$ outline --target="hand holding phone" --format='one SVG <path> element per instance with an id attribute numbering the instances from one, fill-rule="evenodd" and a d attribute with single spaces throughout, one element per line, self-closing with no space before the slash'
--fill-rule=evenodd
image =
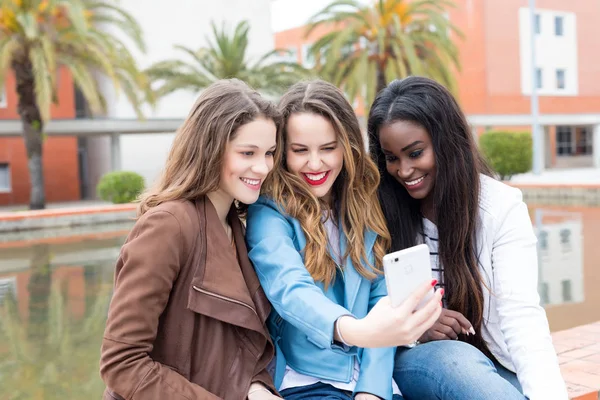
<path id="1" fill-rule="evenodd" d="M 388 254 L 383 257 L 383 265 L 388 293 L 393 307 L 398 307 L 424 282 L 432 282 L 432 276 L 429 251 L 428 245 L 420 244 L 409 248 Z M 422 300 L 416 307 L 415 310 L 422 308 L 434 293 L 432 287 Z"/>
<path id="2" fill-rule="evenodd" d="M 426 294 L 431 291 L 436 281 L 431 281 L 423 283 L 405 299 L 399 307 L 392 307 L 389 296 L 382 297 L 364 318 L 356 319 L 350 316 L 342 316 L 336 321 L 337 327 L 346 344 L 366 348 L 390 347 L 407 345 L 419 339 L 439 318 L 441 311 L 441 301 L 443 290 L 439 288 L 427 303 L 419 311 L 414 311 L 416 306 L 421 302 Z"/>

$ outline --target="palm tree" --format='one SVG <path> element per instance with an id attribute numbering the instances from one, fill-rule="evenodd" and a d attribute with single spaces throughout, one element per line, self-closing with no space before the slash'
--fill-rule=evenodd
<path id="1" fill-rule="evenodd" d="M 309 19 L 306 36 L 321 26 L 326 26 L 330 32 L 319 39 L 310 47 L 310 54 L 317 62 L 318 73 L 324 78 L 343 88 L 351 99 L 361 96 L 365 97 L 366 104 L 371 104 L 377 92 L 383 89 L 391 80 L 412 75 L 428 76 L 444 84 L 451 90 L 455 90 L 454 71 L 460 68 L 457 48 L 452 41 L 452 34 L 462 37 L 461 32 L 447 19 L 446 10 L 454 4 L 449 0 L 377 0 L 367 6 L 356 0 L 336 0 Z"/>
<path id="2" fill-rule="evenodd" d="M 255 89 L 267 94 L 277 95 L 299 80 L 307 76 L 307 71 L 295 62 L 277 61 L 284 51 L 280 50 L 273 50 L 254 61 L 250 60 L 247 53 L 248 43 L 248 35 L 250 27 L 247 21 L 241 21 L 236 26 L 231 36 L 224 24 L 219 29 L 214 22 L 211 23 L 213 38 L 207 38 L 208 46 L 195 50 L 182 46 L 175 46 L 176 49 L 186 54 L 190 61 L 176 60 L 165 60 L 152 65 L 146 72 L 151 79 L 159 84 L 155 94 L 160 97 L 182 89 L 197 92 L 219 79 L 236 78 L 243 80 Z"/>
<path id="3" fill-rule="evenodd" d="M 26 146 L 31 184 L 30 209 L 45 208 L 44 179 L 42 165 L 42 148 L 44 124 L 50 117 L 50 104 L 57 101 L 57 69 L 66 68 L 72 76 L 75 84 L 83 94 L 92 112 L 103 112 L 107 107 L 95 77 L 95 72 L 109 76 L 117 90 L 122 90 L 140 116 L 141 103 L 152 98 L 147 80 L 139 70 L 131 53 L 117 36 L 100 27 L 119 30 L 141 51 L 145 50 L 140 27 L 131 15 L 109 1 L 95 0 L 0 0 L 0 89 L 4 84 L 4 77 L 11 71 L 15 74 L 18 99 L 18 110 L 23 126 L 23 134 Z"/>

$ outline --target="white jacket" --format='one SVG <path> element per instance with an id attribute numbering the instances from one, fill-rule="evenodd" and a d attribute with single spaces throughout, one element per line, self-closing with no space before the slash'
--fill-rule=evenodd
<path id="1" fill-rule="evenodd" d="M 480 225 L 477 237 L 480 268 L 486 284 L 493 292 L 484 287 L 484 313 L 481 333 L 491 352 L 502 365 L 516 373 L 525 395 L 531 400 L 567 400 L 568 396 L 564 381 L 561 375 L 545 312 L 541 306 L 538 291 L 538 275 L 537 240 L 533 230 L 527 207 L 523 201 L 521 191 L 486 176 L 481 176 L 481 185 L 479 209 L 480 213 Z"/>

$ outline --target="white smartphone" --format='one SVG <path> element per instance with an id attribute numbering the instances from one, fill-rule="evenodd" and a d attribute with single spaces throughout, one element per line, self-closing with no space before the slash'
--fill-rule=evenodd
<path id="1" fill-rule="evenodd" d="M 385 255 L 383 258 L 383 265 L 388 293 L 393 307 L 397 307 L 424 282 L 432 280 L 432 274 L 429 250 L 427 244 L 420 244 L 409 248 Z M 433 287 L 415 309 L 416 310 L 420 309 L 434 294 Z"/>

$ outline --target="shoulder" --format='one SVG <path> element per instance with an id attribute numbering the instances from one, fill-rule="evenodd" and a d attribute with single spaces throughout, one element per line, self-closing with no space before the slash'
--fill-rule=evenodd
<path id="1" fill-rule="evenodd" d="M 140 217 L 140 221 L 151 219 L 156 219 L 160 216 L 169 216 L 180 225 L 182 229 L 185 228 L 189 229 L 193 224 L 194 218 L 193 218 L 196 213 L 195 206 L 193 202 L 186 200 L 175 200 L 171 201 L 168 201 L 152 208 Z"/>
<path id="2" fill-rule="evenodd" d="M 283 206 L 269 197 L 265 196 L 260 196 L 258 200 L 254 203 L 248 206 L 248 223 L 251 223 L 251 221 L 269 219 L 286 219 L 291 218 L 285 212 Z"/>
<path id="3" fill-rule="evenodd" d="M 257 235 L 264 236 L 270 234 L 278 234 L 283 230 L 287 232 L 291 232 L 295 219 L 286 214 L 282 205 L 276 202 L 272 199 L 266 196 L 261 196 L 257 201 L 248 207 L 246 232 L 248 238 Z"/>
<path id="4" fill-rule="evenodd" d="M 132 232 L 143 230 L 154 229 L 158 230 L 161 236 L 169 235 L 177 237 L 185 243 L 181 243 L 188 249 L 199 234 L 201 228 L 198 220 L 196 208 L 194 203 L 188 200 L 173 200 L 161 204 L 150 209 L 139 218 Z"/>
<path id="5" fill-rule="evenodd" d="M 510 211 L 517 207 L 524 205 L 523 198 L 521 190 L 503 183 L 491 177 L 484 175 L 480 175 L 480 190 L 479 209 L 485 225 L 486 220 L 490 220 L 496 225 L 502 223 Z"/>
<path id="6" fill-rule="evenodd" d="M 492 215 L 496 215 L 510 209 L 518 204 L 522 203 L 522 193 L 519 189 L 512 187 L 486 175 L 480 175 L 480 191 L 479 208 L 483 211 Z"/>

